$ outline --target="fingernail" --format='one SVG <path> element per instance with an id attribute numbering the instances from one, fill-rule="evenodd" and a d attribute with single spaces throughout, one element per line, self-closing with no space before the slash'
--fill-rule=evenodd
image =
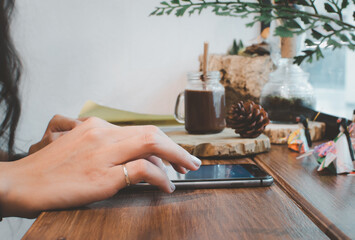
<path id="1" fill-rule="evenodd" d="M 196 165 L 194 166 L 200 167 L 202 163 L 201 160 L 196 157 L 192 155 L 191 154 L 191 158 L 192 162 Z"/>
<path id="2" fill-rule="evenodd" d="M 170 192 L 174 192 L 176 188 L 176 187 L 170 180 L 170 187 L 172 191 Z"/>

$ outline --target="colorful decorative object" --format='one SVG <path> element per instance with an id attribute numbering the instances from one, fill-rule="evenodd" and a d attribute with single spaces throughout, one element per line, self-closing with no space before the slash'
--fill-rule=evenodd
<path id="1" fill-rule="evenodd" d="M 235 132 L 244 138 L 254 138 L 259 136 L 264 130 L 267 124 L 269 124 L 268 114 L 260 105 L 256 104 L 252 101 L 247 101 L 245 102 L 241 101 L 236 104 L 232 106 L 228 113 L 227 119 L 227 126 L 235 130 Z"/>
<path id="2" fill-rule="evenodd" d="M 307 156 L 312 155 L 316 156 L 317 160 L 320 165 L 317 171 L 321 171 L 326 168 L 335 173 L 340 174 L 345 173 L 349 173 L 353 172 L 354 168 L 353 164 L 354 158 L 354 154 L 353 149 L 355 146 L 352 142 L 350 138 L 353 128 L 349 132 L 345 119 L 340 118 L 337 122 L 339 127 L 340 132 L 336 138 L 332 141 L 327 142 L 320 145 L 300 156 L 297 158 L 302 158 Z"/>
<path id="3" fill-rule="evenodd" d="M 353 113 L 352 122 L 349 126 L 348 128 L 349 128 L 350 137 L 352 141 L 355 141 L 355 110 L 353 110 Z"/>
<path id="4" fill-rule="evenodd" d="M 298 152 L 303 153 L 307 152 L 312 145 L 312 142 L 308 126 L 308 121 L 302 114 L 301 116 L 296 118 L 297 123 L 298 122 L 299 127 L 300 128 L 290 134 L 287 140 L 288 148 L 294 151 Z"/>

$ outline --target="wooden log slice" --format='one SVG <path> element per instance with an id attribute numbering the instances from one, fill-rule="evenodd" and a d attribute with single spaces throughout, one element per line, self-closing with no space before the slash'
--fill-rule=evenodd
<path id="1" fill-rule="evenodd" d="M 265 135 L 269 137 L 272 144 L 286 144 L 288 135 L 299 128 L 298 124 L 288 124 L 274 123 L 270 123 L 270 124 L 266 126 L 264 133 Z M 312 141 L 319 141 L 323 139 L 325 134 L 325 127 L 326 127 L 325 123 L 321 122 L 309 122 L 309 128 Z"/>
<path id="2" fill-rule="evenodd" d="M 270 141 L 268 137 L 263 134 L 256 138 L 242 138 L 231 129 L 227 128 L 220 133 L 214 134 L 193 135 L 186 132 L 183 126 L 178 127 L 170 128 L 164 128 L 163 131 L 174 141 L 185 149 L 190 153 L 196 156 L 201 157 L 236 157 L 257 154 L 257 153 L 266 152 L 270 150 Z"/>

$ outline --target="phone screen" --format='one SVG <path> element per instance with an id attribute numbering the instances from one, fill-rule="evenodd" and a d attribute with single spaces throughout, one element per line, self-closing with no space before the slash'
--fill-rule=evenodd
<path id="1" fill-rule="evenodd" d="M 175 171 L 172 166 L 169 166 L 167 174 L 170 180 L 173 181 L 177 189 L 188 189 L 211 188 L 226 188 L 270 186 L 273 182 L 273 178 L 257 166 L 253 164 L 221 164 L 219 165 L 203 165 L 196 171 L 190 171 L 186 174 L 181 174 Z M 135 185 L 130 186 L 131 189 L 135 189 L 156 190 L 157 188 L 145 182 L 142 182 Z"/>
<path id="2" fill-rule="evenodd" d="M 252 164 L 224 164 L 222 165 L 204 165 L 200 167 L 197 171 L 190 171 L 186 174 L 177 173 L 174 169 L 170 167 L 168 171 L 168 175 L 171 181 L 202 181 L 219 180 L 242 179 L 260 179 L 268 177 L 269 175 L 263 171 L 257 166 Z"/>

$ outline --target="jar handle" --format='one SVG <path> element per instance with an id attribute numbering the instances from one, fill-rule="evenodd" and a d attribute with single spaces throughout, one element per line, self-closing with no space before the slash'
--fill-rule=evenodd
<path id="1" fill-rule="evenodd" d="M 182 92 L 178 95 L 175 106 L 174 116 L 177 122 L 178 122 L 182 124 L 186 123 L 185 122 L 184 117 L 184 113 L 181 113 L 180 103 L 183 101 L 184 101 L 184 92 Z"/>

